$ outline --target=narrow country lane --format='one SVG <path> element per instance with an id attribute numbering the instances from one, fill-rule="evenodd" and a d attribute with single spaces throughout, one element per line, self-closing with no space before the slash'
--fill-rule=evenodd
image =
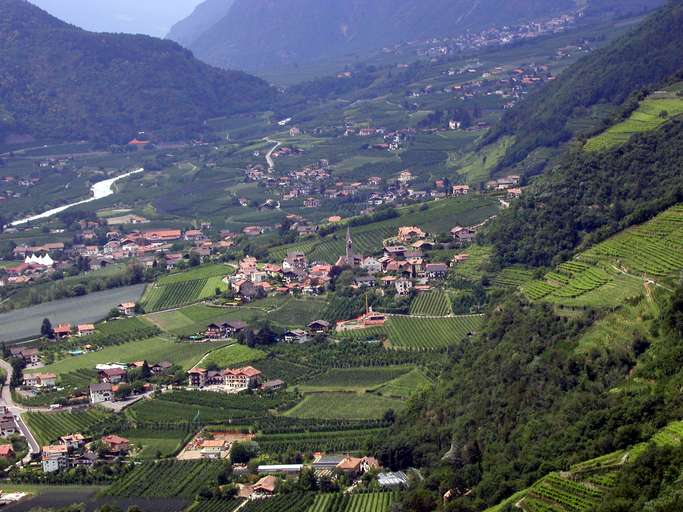
<path id="1" fill-rule="evenodd" d="M 13 367 L 6 361 L 0 358 L 0 367 L 6 372 L 6 381 L 2 388 L 0 395 L 0 404 L 8 408 L 14 415 L 18 427 L 26 439 L 29 446 L 29 452 L 26 457 L 22 460 L 23 464 L 30 462 L 32 456 L 40 453 L 41 448 L 33 434 L 23 420 L 21 416 L 22 413 L 32 409 L 25 408 L 14 402 L 9 384 L 13 375 Z M 47 410 L 42 408 L 39 410 Z"/>

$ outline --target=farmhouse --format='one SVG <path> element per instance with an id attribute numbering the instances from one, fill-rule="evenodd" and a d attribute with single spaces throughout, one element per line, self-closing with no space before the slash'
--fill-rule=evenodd
<path id="1" fill-rule="evenodd" d="M 310 332 L 314 334 L 323 334 L 327 332 L 330 328 L 330 323 L 324 320 L 316 320 L 316 321 L 309 323 L 307 327 Z"/>
<path id="2" fill-rule="evenodd" d="M 310 338 L 307 332 L 303 330 L 299 329 L 294 329 L 288 331 L 284 333 L 283 338 L 285 342 L 292 343 L 304 343 L 309 342 Z"/>
<path id="3" fill-rule="evenodd" d="M 418 227 L 412 226 L 404 226 L 399 228 L 398 233 L 398 238 L 401 242 L 406 243 L 414 240 L 426 238 L 426 234 L 423 230 Z"/>
<path id="4" fill-rule="evenodd" d="M 11 357 L 23 359 L 26 364 L 37 364 L 40 360 L 39 350 L 37 348 L 33 348 L 11 347 L 10 352 Z"/>
<path id="5" fill-rule="evenodd" d="M 125 379 L 127 374 L 125 370 L 121 368 L 108 368 L 99 370 L 99 376 L 100 382 L 105 383 L 116 384 L 121 382 Z"/>
<path id="6" fill-rule="evenodd" d="M 210 339 L 224 339 L 235 335 L 243 331 L 248 326 L 245 322 L 238 320 L 233 321 L 229 321 L 219 324 L 210 324 L 205 331 L 205 336 Z"/>
<path id="7" fill-rule="evenodd" d="M 102 441 L 106 446 L 109 452 L 117 455 L 124 454 L 128 452 L 130 443 L 128 439 L 121 437 L 117 435 L 109 435 L 102 437 Z"/>
<path id="8" fill-rule="evenodd" d="M 2 444 L 4 445 L 0 445 L 0 458 L 8 459 L 9 458 L 14 456 L 14 452 L 11 444 Z"/>
<path id="9" fill-rule="evenodd" d="M 262 384 L 260 390 L 267 393 L 277 391 L 283 389 L 285 386 L 285 382 L 280 379 L 276 379 L 267 381 Z"/>
<path id="10" fill-rule="evenodd" d="M 77 335 L 80 337 L 90 335 L 94 333 L 95 331 L 95 326 L 92 324 L 79 324 L 77 327 Z"/>
<path id="11" fill-rule="evenodd" d="M 71 325 L 67 324 L 58 324 L 53 330 L 54 337 L 57 339 L 61 339 L 70 337 L 72 329 L 71 330 Z"/>
<path id="12" fill-rule="evenodd" d="M 425 274 L 431 279 L 441 279 L 445 278 L 448 272 L 448 265 L 444 263 L 430 263 L 425 265 Z"/>
<path id="13" fill-rule="evenodd" d="M 117 306 L 119 313 L 125 316 L 132 316 L 135 312 L 135 303 L 131 302 L 125 302 L 127 303 L 122 303 Z"/>
<path id="14" fill-rule="evenodd" d="M 113 395 L 112 384 L 108 383 L 101 383 L 97 384 L 91 384 L 89 388 L 90 398 L 90 403 L 95 404 L 112 401 Z"/>
<path id="15" fill-rule="evenodd" d="M 459 226 L 455 226 L 450 232 L 453 238 L 456 242 L 465 243 L 471 242 L 474 240 L 476 233 L 473 229 Z"/>
<path id="16" fill-rule="evenodd" d="M 25 374 L 23 382 L 24 386 L 32 388 L 41 388 L 56 387 L 56 382 L 57 376 L 53 373 L 38 373 L 34 374 Z"/>
<path id="17" fill-rule="evenodd" d="M 461 196 L 469 194 L 471 188 L 467 185 L 454 185 L 452 188 L 452 194 L 455 196 Z"/>
<path id="18" fill-rule="evenodd" d="M 3 406 L 0 406 L 0 433 L 3 437 L 7 437 L 11 435 L 19 432 L 14 416 L 10 410 Z"/>

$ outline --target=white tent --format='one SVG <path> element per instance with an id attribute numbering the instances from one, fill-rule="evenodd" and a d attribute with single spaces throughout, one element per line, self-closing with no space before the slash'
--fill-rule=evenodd
<path id="1" fill-rule="evenodd" d="M 43 256 L 37 256 L 33 254 L 29 257 L 25 257 L 25 264 L 36 264 L 48 267 L 52 267 L 54 264 L 54 260 L 47 254 Z"/>

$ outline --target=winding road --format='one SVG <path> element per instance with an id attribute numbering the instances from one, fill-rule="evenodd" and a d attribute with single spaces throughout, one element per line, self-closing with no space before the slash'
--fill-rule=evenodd
<path id="1" fill-rule="evenodd" d="M 7 361 L 0 359 L 0 367 L 6 372 L 6 383 L 2 386 L 2 390 L 0 394 L 0 405 L 4 405 L 14 415 L 18 427 L 26 439 L 29 447 L 29 452 L 22 461 L 23 465 L 29 463 L 34 455 L 40 454 L 41 447 L 32 433 L 21 417 L 21 413 L 34 410 L 50 410 L 46 408 L 26 408 L 14 402 L 9 383 L 12 379 L 13 373 L 13 368 Z"/>
<path id="2" fill-rule="evenodd" d="M 269 168 L 269 171 L 273 171 L 275 167 L 274 161 L 272 155 L 282 144 L 282 142 L 276 141 L 269 138 L 263 139 L 268 143 L 276 144 L 273 148 L 269 150 L 265 157 Z"/>

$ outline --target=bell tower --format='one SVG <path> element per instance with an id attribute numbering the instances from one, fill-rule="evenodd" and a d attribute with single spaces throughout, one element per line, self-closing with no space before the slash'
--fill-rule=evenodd
<path id="1" fill-rule="evenodd" d="M 347 227 L 346 248 L 346 261 L 349 266 L 355 266 L 355 261 L 353 247 L 353 241 L 351 235 L 350 227 Z"/>

